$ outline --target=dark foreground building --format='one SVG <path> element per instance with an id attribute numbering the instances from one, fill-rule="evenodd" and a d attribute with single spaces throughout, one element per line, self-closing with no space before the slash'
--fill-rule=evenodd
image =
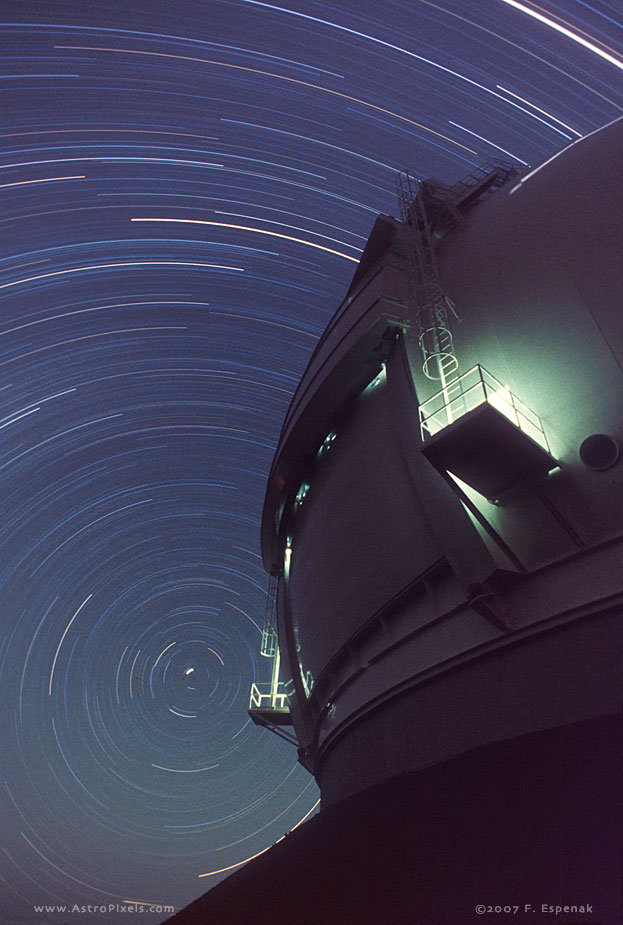
<path id="1" fill-rule="evenodd" d="M 453 187 L 401 178 L 401 220 L 378 217 L 349 291 L 313 354 L 287 415 L 269 479 L 262 525 L 262 549 L 276 604 L 265 630 L 264 651 L 273 658 L 273 681 L 252 691 L 251 714 L 256 722 L 293 737 L 301 761 L 319 781 L 322 812 L 170 921 L 176 923 L 388 923 L 430 925 L 485 921 L 602 923 L 622 922 L 623 864 L 623 462 L 618 458 L 623 429 L 623 119 L 577 142 L 532 172 L 492 164 Z"/>

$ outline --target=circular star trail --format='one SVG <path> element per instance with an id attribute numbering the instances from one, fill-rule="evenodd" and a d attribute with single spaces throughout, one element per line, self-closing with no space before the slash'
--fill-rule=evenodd
<path id="1" fill-rule="evenodd" d="M 376 214 L 396 214 L 395 177 L 400 169 L 452 183 L 492 158 L 528 167 L 623 114 L 623 18 L 619 2 L 604 0 L 364 0 L 355 4 L 310 0 L 181 2 L 7 2 L 2 7 L 3 115 L 0 131 L 0 468 L 2 769 L 1 922 L 62 922 L 61 906 L 106 906 L 133 901 L 180 908 L 314 811 L 319 792 L 290 744 L 253 725 L 247 715 L 250 684 L 269 679 L 269 664 L 259 653 L 267 581 L 259 556 L 259 524 L 266 478 L 289 399 L 317 341 L 348 285 Z"/>

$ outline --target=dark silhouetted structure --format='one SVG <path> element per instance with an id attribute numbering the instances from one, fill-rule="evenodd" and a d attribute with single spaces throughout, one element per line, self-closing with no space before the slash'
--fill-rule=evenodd
<path id="1" fill-rule="evenodd" d="M 532 172 L 492 163 L 454 186 L 400 178 L 401 220 L 378 217 L 347 295 L 320 341 L 290 405 L 270 475 L 262 523 L 262 559 L 273 581 L 263 649 L 273 660 L 272 681 L 252 691 L 251 714 L 257 722 L 294 739 L 302 762 L 321 785 L 322 812 L 171 922 L 456 924 L 491 920 L 621 922 L 623 874 L 622 672 L 623 634 L 623 468 L 618 455 L 623 432 L 623 120 L 618 121 L 574 144 Z"/>

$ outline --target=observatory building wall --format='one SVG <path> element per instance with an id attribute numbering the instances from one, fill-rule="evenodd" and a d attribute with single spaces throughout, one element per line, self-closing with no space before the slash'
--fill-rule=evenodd
<path id="1" fill-rule="evenodd" d="M 586 469 L 577 453 L 584 438 L 599 432 L 621 439 L 621 371 L 623 367 L 623 326 L 621 312 L 623 217 L 623 124 L 619 121 L 575 144 L 522 180 L 507 185 L 467 214 L 465 225 L 446 237 L 439 248 L 440 273 L 445 290 L 459 308 L 461 320 L 454 328 L 456 348 L 464 370 L 480 362 L 540 416 L 553 455 L 564 465 L 564 478 L 552 479 L 547 487 L 552 499 L 586 544 L 620 532 L 623 503 L 623 483 L 616 468 L 609 476 Z M 512 536 L 527 566 L 535 566 L 569 548 L 561 532 L 556 540 L 550 531 L 538 530 L 538 514 L 529 517 L 527 497 L 523 498 L 524 518 L 517 518 L 517 505 L 500 506 L 495 518 Z M 421 374 L 421 364 L 413 364 L 419 400 L 424 401 L 436 386 Z"/>
<path id="2" fill-rule="evenodd" d="M 299 619 L 297 623 L 302 662 L 316 677 L 340 647 L 393 597 L 403 590 L 406 576 L 419 575 L 431 568 L 443 555 L 413 486 L 412 475 L 394 433 L 391 398 L 386 384 L 380 383 L 366 390 L 355 402 L 339 430 L 331 450 L 318 464 L 293 528 L 290 573 L 290 603 L 293 616 L 314 613 L 314 620 Z M 337 612 L 342 616 L 338 622 L 334 617 Z"/>
<path id="3" fill-rule="evenodd" d="M 459 365 L 456 381 L 443 386 L 424 375 L 409 255 L 411 237 L 407 224 L 382 215 L 377 220 L 349 292 L 316 349 L 288 412 L 269 480 L 262 524 L 264 566 L 278 579 L 278 625 L 282 667 L 301 760 L 319 779 L 324 804 L 334 802 L 394 775 L 428 766 L 495 742 L 614 715 L 621 710 L 622 657 L 623 465 L 617 455 L 623 436 L 623 325 L 621 321 L 623 210 L 623 124 L 621 120 L 576 143 L 539 168 L 483 192 L 433 238 L 440 285 L 452 308 L 450 321 Z"/>

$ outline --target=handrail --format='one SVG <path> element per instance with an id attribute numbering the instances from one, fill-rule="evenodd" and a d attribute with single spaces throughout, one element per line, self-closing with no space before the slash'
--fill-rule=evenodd
<path id="1" fill-rule="evenodd" d="M 289 708 L 284 684 L 280 681 L 275 687 L 271 682 L 261 683 L 252 682 L 250 694 L 249 709 L 269 709 L 281 712 L 288 712 Z"/>
<path id="2" fill-rule="evenodd" d="M 425 441 L 456 420 L 484 403 L 490 404 L 549 453 L 550 449 L 540 418 L 532 410 L 495 377 L 477 363 L 462 376 L 450 381 L 444 389 L 440 390 L 420 405 L 419 411 L 422 440 Z"/>

